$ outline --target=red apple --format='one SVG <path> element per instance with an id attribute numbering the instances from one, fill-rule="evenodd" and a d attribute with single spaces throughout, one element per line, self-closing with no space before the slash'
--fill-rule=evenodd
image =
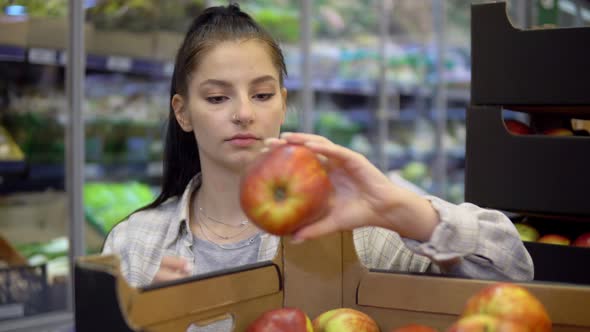
<path id="1" fill-rule="evenodd" d="M 461 317 L 467 317 L 473 315 L 482 314 L 496 317 L 502 320 L 508 320 L 517 322 L 530 328 L 530 332 L 550 332 L 552 324 L 548 314 L 542 303 L 524 287 L 519 285 L 508 283 L 495 283 L 484 288 L 469 298 L 467 302 Z"/>
<path id="2" fill-rule="evenodd" d="M 324 312 L 314 319 L 312 323 L 313 325 L 314 332 L 379 332 L 380 330 L 376 322 L 368 315 L 355 309 L 347 308 L 337 308 Z"/>
<path id="3" fill-rule="evenodd" d="M 586 233 L 584 233 L 580 235 L 576 238 L 572 244 L 573 246 L 584 247 L 590 247 L 590 232 Z"/>
<path id="4" fill-rule="evenodd" d="M 552 128 L 550 129 L 544 130 L 543 133 L 544 135 L 557 136 L 573 136 L 574 134 L 571 130 L 564 128 Z"/>
<path id="5" fill-rule="evenodd" d="M 264 313 L 248 326 L 246 332 L 313 332 L 313 330 L 310 318 L 301 310 L 297 308 L 281 308 L 268 311 Z"/>
<path id="6" fill-rule="evenodd" d="M 533 134 L 533 130 L 527 125 L 524 123 L 517 120 L 511 119 L 505 119 L 504 122 L 506 127 L 511 134 L 520 135 L 528 135 Z"/>
<path id="7" fill-rule="evenodd" d="M 460 319 L 451 326 L 446 332 L 533 332 L 530 328 L 525 325 L 521 324 L 516 321 L 509 320 L 505 320 L 493 316 L 481 314 L 474 315 L 468 316 Z"/>
<path id="8" fill-rule="evenodd" d="M 329 205 L 329 199 L 332 186 L 327 172 L 314 152 L 302 145 L 286 144 L 261 155 L 246 171 L 241 180 L 240 197 L 241 206 L 248 218 L 259 227 L 269 233 L 277 235 L 289 235 L 299 228 L 317 220 Z"/>
<path id="9" fill-rule="evenodd" d="M 419 324 L 410 324 L 401 327 L 392 329 L 390 332 L 437 332 L 439 331 L 435 329 L 428 326 L 423 325 Z"/>
<path id="10" fill-rule="evenodd" d="M 564 236 L 557 234 L 546 234 L 538 239 L 537 242 L 542 243 L 552 244 L 559 245 L 569 245 L 571 240 Z"/>

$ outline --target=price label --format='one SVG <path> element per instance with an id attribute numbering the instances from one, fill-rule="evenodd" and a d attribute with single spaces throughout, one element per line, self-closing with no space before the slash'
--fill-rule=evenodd
<path id="1" fill-rule="evenodd" d="M 49 49 L 37 48 L 30 48 L 28 54 L 28 62 L 36 64 L 53 65 L 57 65 L 57 51 Z"/>
<path id="2" fill-rule="evenodd" d="M 126 72 L 130 71 L 132 66 L 132 62 L 131 58 L 123 57 L 111 56 L 107 58 L 106 68 L 109 70 L 114 71 L 119 71 Z"/>

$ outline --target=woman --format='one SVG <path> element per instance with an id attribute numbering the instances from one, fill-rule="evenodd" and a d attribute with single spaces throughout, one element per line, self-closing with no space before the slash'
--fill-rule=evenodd
<path id="1" fill-rule="evenodd" d="M 280 238 L 262 232 L 247 220 L 239 204 L 239 180 L 244 168 L 264 149 L 290 142 L 305 144 L 328 159 L 335 188 L 330 212 L 321 220 L 298 231 L 292 238 L 295 242 L 346 229 L 353 229 L 358 254 L 363 263 L 372 268 L 417 272 L 438 272 L 475 278 L 529 280 L 533 277 L 532 261 L 511 222 L 501 212 L 482 209 L 470 204 L 455 205 L 431 196 L 423 197 L 392 183 L 364 157 L 317 135 L 297 133 L 278 135 L 285 117 L 287 92 L 283 84 L 286 69 L 282 53 L 276 42 L 256 23 L 235 5 L 207 9 L 193 22 L 177 55 L 171 87 L 171 104 L 165 149 L 162 192 L 153 203 L 132 215 L 113 229 L 105 243 L 104 253 L 115 253 L 121 256 L 123 274 L 132 285 L 137 286 L 274 258 Z"/>

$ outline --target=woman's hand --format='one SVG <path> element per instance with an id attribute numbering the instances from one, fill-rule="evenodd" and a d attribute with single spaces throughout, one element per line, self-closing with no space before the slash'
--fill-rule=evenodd
<path id="1" fill-rule="evenodd" d="M 190 276 L 191 272 L 190 266 L 186 260 L 182 258 L 178 257 L 170 256 L 164 256 L 161 262 L 160 267 L 153 280 L 153 284 L 154 283 L 172 280 Z"/>
<path id="2" fill-rule="evenodd" d="M 287 143 L 303 144 L 318 154 L 328 169 L 334 189 L 328 211 L 321 219 L 298 230 L 293 236 L 294 241 L 301 241 L 339 231 L 353 229 L 365 226 L 374 226 L 387 228 L 397 232 L 402 236 L 426 242 L 430 237 L 434 228 L 438 222 L 438 215 L 430 203 L 424 198 L 412 192 L 395 185 L 377 168 L 361 154 L 339 145 L 333 143 L 326 138 L 318 135 L 299 133 L 284 133 L 280 139 L 267 139 L 266 144 L 271 148 Z"/>

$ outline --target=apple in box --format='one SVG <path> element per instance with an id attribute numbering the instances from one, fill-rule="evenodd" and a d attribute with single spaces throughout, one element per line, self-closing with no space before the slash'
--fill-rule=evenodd
<path id="1" fill-rule="evenodd" d="M 281 309 L 276 309 L 265 312 L 249 325 L 246 332 L 313 332 L 311 321 L 307 315 L 301 309 L 295 308 L 279 308 Z"/>
<path id="2" fill-rule="evenodd" d="M 257 158 L 242 176 L 240 187 L 240 200 L 241 206 L 248 218 L 259 227 L 269 233 L 280 236 L 291 234 L 299 228 L 316 221 L 329 206 L 329 199 L 332 188 L 328 173 L 314 152 L 302 145 L 286 144 L 275 148 Z"/>
<path id="3" fill-rule="evenodd" d="M 468 316 L 460 319 L 449 328 L 445 332 L 531 332 L 532 330 L 527 326 L 511 320 L 505 320 L 490 315 L 478 314 Z"/>
<path id="4" fill-rule="evenodd" d="M 369 315 L 357 310 L 349 308 L 337 308 L 324 312 L 315 318 L 312 323 L 314 332 L 380 332 L 379 326 L 377 324 Z"/>
<path id="5" fill-rule="evenodd" d="M 573 136 L 574 134 L 572 131 L 566 128 L 552 128 L 550 129 L 544 130 L 543 133 L 544 135 L 553 136 Z"/>
<path id="6" fill-rule="evenodd" d="M 437 332 L 439 331 L 431 327 L 419 324 L 410 324 L 404 326 L 392 329 L 390 332 Z"/>
<path id="7" fill-rule="evenodd" d="M 516 223 L 514 225 L 517 230 L 522 241 L 526 241 L 533 242 L 538 240 L 540 234 L 539 233 L 536 228 L 530 225 L 522 223 Z"/>
<path id="8" fill-rule="evenodd" d="M 530 332 L 550 332 L 552 328 L 552 324 L 548 314 L 543 304 L 523 286 L 510 283 L 500 282 L 487 286 L 469 298 L 461 315 L 461 318 L 477 315 L 486 315 L 495 317 L 504 321 L 511 321 L 526 326 Z M 462 331 L 471 331 L 469 330 L 450 330 L 455 332 Z M 474 330 L 477 331 L 489 331 L 487 330 Z M 499 332 L 501 330 L 490 330 Z"/>
<path id="9" fill-rule="evenodd" d="M 540 237 L 537 241 L 537 242 L 542 243 L 560 245 L 566 245 L 566 246 L 570 244 L 570 239 L 562 235 L 556 234 L 547 234 Z"/>
<path id="10" fill-rule="evenodd" d="M 586 233 L 584 233 L 580 235 L 576 238 L 572 244 L 573 246 L 582 247 L 590 247 L 590 232 Z"/>
<path id="11" fill-rule="evenodd" d="M 520 121 L 512 119 L 505 119 L 504 122 L 507 129 L 511 134 L 518 135 L 529 135 L 533 134 L 533 130 L 526 124 Z"/>

